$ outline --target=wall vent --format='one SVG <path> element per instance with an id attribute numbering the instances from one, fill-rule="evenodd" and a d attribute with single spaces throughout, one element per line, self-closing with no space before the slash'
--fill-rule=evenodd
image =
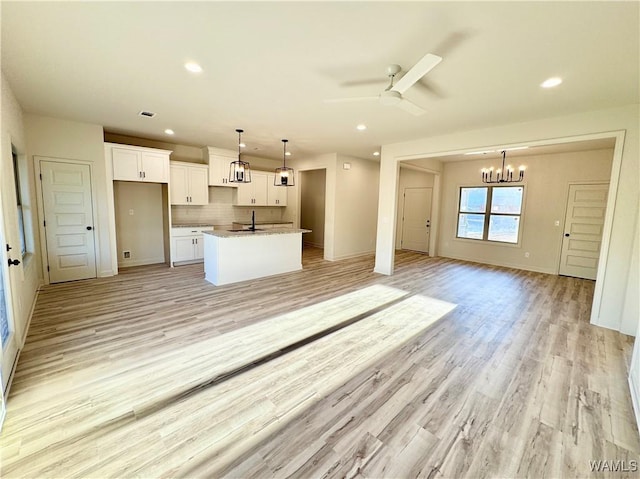
<path id="1" fill-rule="evenodd" d="M 123 258 L 126 259 L 130 259 L 131 255 L 131 252 L 129 251 L 123 251 Z"/>
<path id="2" fill-rule="evenodd" d="M 138 112 L 138 115 L 144 117 L 153 118 L 156 114 L 156 113 L 148 111 L 143 111 L 145 110 Z"/>

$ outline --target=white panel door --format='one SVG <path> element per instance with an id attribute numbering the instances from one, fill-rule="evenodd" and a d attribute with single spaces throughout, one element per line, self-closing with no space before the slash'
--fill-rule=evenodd
<path id="1" fill-rule="evenodd" d="M 602 184 L 578 184 L 569 186 L 569 194 L 565 219 L 559 274 L 562 275 L 595 280 L 597 271 L 609 185 L 606 182 Z"/>
<path id="2" fill-rule="evenodd" d="M 11 285 L 9 279 L 9 260 L 16 260 L 15 255 L 10 255 L 11 252 L 15 252 L 19 256 L 20 247 L 12 247 L 11 251 L 7 251 L 9 246 L 4 230 L 4 216 L 1 201 L 0 203 L 0 307 L 0 346 L 1 350 L 0 365 L 0 397 L 0 427 L 1 427 L 5 409 L 4 396 L 18 352 L 17 341 L 13 319 L 13 313 L 11 299 Z"/>
<path id="3" fill-rule="evenodd" d="M 42 187 L 42 195 L 44 204 L 45 230 L 50 282 L 55 283 L 96 277 L 96 268 L 94 228 L 90 169 L 88 165 L 47 161 L 41 161 Z"/>
<path id="4" fill-rule="evenodd" d="M 430 230 L 430 223 L 432 196 L 432 188 L 406 188 L 404 191 L 404 199 L 401 246 L 405 249 L 427 253 L 429 248 Z"/>

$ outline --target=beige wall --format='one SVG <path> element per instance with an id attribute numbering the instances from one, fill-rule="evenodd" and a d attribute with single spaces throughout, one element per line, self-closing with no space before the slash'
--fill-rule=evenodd
<path id="1" fill-rule="evenodd" d="M 163 185 L 155 183 L 144 183 L 120 181 L 114 181 L 114 198 L 118 262 L 118 267 L 136 266 L 148 264 L 164 263 L 163 200 L 162 190 Z M 123 256 L 124 250 L 131 251 L 131 257 L 127 260 Z"/>
<path id="2" fill-rule="evenodd" d="M 481 186 L 480 168 L 490 165 L 497 166 L 500 161 L 477 160 L 445 163 L 442 182 L 441 196 L 442 202 L 440 231 L 438 251 L 441 256 L 554 274 L 558 273 L 569 182 L 590 182 L 594 181 L 609 182 L 613 150 L 598 150 L 520 158 L 514 164 L 525 164 L 527 168 L 524 182 L 525 194 L 521 227 L 521 240 L 518 246 L 468 240 L 456 238 L 458 194 L 460 186 Z M 559 221 L 559 226 L 555 226 L 555 221 Z M 525 252 L 531 254 L 526 259 Z"/>
<path id="3" fill-rule="evenodd" d="M 103 140 L 103 131 L 100 125 L 81 123 L 29 114 L 24 116 L 29 158 L 39 157 L 75 160 L 88 163 L 91 167 L 92 181 L 92 192 L 96 206 L 95 214 L 97 270 L 99 276 L 108 276 L 118 273 L 113 270 L 111 258 L 111 247 L 109 235 L 109 217 L 108 212 L 105 162 Z"/>
<path id="4" fill-rule="evenodd" d="M 204 163 L 201 147 L 187 145 L 183 145 L 167 142 L 111 133 L 104 131 L 104 141 L 107 142 L 128 145 L 161 149 L 171 150 L 170 160 L 183 161 L 197 163 Z"/>
<path id="5" fill-rule="evenodd" d="M 26 138 L 23 120 L 23 112 L 6 80 L 2 74 L 0 157 L 0 184 L 6 241 L 13 245 L 14 251 L 19 249 L 18 215 L 15 207 L 9 207 L 16 204 L 11 144 L 15 146 L 19 157 L 21 180 L 24 186 L 22 199 L 25 210 L 25 229 L 31 239 L 27 241 L 27 254 L 21 264 L 5 270 L 11 292 L 11 300 L 18 348 L 23 346 L 39 286 L 42 281 L 42 274 L 40 256 L 40 240 L 37 224 L 35 186 L 32 162 L 28 160 Z"/>
<path id="6" fill-rule="evenodd" d="M 585 135 L 615 136 L 615 132 L 624 131 L 624 144 L 619 154 L 613 156 L 621 160 L 613 165 L 620 171 L 618 184 L 612 186 L 616 193 L 613 199 L 615 206 L 609 209 L 612 221 L 604 268 L 600 268 L 601 278 L 596 283 L 596 293 L 592 315 L 592 323 L 635 335 L 635 328 L 629 332 L 626 327 L 631 323 L 637 324 L 638 318 L 627 318 L 628 310 L 624 308 L 625 296 L 637 296 L 637 284 L 628 280 L 634 244 L 636 210 L 638 206 L 638 189 L 640 142 L 639 108 L 637 104 L 624 107 L 583 113 L 534 121 L 467 131 L 390 145 L 383 145 L 381 152 L 381 180 L 379 200 L 378 228 L 375 271 L 384 274 L 391 274 L 393 270 L 393 256 L 395 241 L 395 227 L 398 161 L 422 158 L 509 145 L 528 144 L 532 145 L 550 142 L 565 142 L 567 138 L 585 139 Z"/>
<path id="7" fill-rule="evenodd" d="M 338 164 L 336 169 L 335 234 L 335 242 L 334 259 L 341 259 L 374 252 L 375 248 L 378 192 L 379 182 L 379 166 L 377 162 L 342 155 L 338 155 Z M 344 162 L 351 163 L 350 169 L 343 169 Z"/>
<path id="8" fill-rule="evenodd" d="M 302 172 L 299 176 L 300 180 L 301 196 L 301 204 L 300 227 L 311 230 L 311 233 L 307 233 L 303 235 L 304 242 L 320 248 L 324 247 L 325 198 L 326 180 L 326 170 L 311 170 Z"/>
<path id="9" fill-rule="evenodd" d="M 405 188 L 433 188 L 434 184 L 434 174 L 421 171 L 412 168 L 402 167 L 401 166 L 399 174 L 397 199 L 396 230 L 396 236 L 395 249 L 401 249 L 402 227 L 403 227 L 402 223 L 404 200 L 403 196 Z M 432 212 L 433 210 L 433 203 L 432 205 Z"/>

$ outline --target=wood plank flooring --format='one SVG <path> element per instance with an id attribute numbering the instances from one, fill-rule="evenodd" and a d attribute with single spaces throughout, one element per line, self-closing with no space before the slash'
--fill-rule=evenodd
<path id="1" fill-rule="evenodd" d="M 8 403 L 8 415 L 0 441 L 1 477 L 618 477 L 621 473 L 591 472 L 589 460 L 621 461 L 627 467 L 640 460 L 640 445 L 626 380 L 633 338 L 588 324 L 594 282 L 398 252 L 394 276 L 374 275 L 372 255 L 336 262 L 323 262 L 320 249 L 304 250 L 304 271 L 217 288 L 204 281 L 200 264 L 169 269 L 163 266 L 132 268 L 115 277 L 49 286 L 41 291 L 25 348 L 20 359 Z M 395 288 L 408 298 L 339 331 L 193 394 L 180 396 L 185 386 L 202 384 L 225 369 L 217 358 L 257 357 L 323 327 L 322 321 L 343 310 L 341 318 L 356 316 L 398 297 L 366 293 L 372 288 Z M 429 297 L 458 306 L 432 326 L 411 327 L 428 308 L 405 302 Z M 386 313 L 396 324 L 378 339 L 372 322 Z M 295 336 L 293 324 L 274 326 L 286 318 L 306 318 Z M 262 348 L 246 347 L 258 333 L 265 327 Z M 398 321 L 402 304 L 410 316 Z M 638 477 L 638 472 L 627 472 L 623 477 Z M 412 333 L 394 333 L 399 326 Z"/>

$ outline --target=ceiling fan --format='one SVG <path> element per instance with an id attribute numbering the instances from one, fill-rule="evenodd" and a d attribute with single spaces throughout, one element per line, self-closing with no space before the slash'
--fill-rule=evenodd
<path id="1" fill-rule="evenodd" d="M 428 53 L 394 84 L 394 77 L 401 71 L 401 67 L 395 64 L 389 65 L 386 69 L 390 82 L 386 89 L 377 96 L 347 98 L 333 99 L 325 100 L 325 103 L 331 103 L 378 100 L 381 105 L 391 105 L 396 106 L 414 115 L 418 116 L 427 112 L 424 109 L 403 97 L 403 94 L 413 85 L 442 61 L 442 57 Z"/>

